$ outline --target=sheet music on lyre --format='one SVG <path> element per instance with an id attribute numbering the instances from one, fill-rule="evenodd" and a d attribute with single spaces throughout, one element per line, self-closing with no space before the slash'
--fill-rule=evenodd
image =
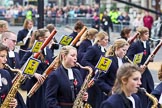
<path id="1" fill-rule="evenodd" d="M 33 26 L 29 31 L 27 35 L 23 40 L 23 44 L 25 45 L 28 39 L 31 35 L 31 33 L 33 29 Z"/>

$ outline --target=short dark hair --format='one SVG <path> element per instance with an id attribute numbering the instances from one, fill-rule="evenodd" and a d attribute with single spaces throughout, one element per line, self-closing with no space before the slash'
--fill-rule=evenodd
<path id="1" fill-rule="evenodd" d="M 84 27 L 84 26 L 83 22 L 79 20 L 75 23 L 74 29 L 77 30 L 81 29 L 80 30 Z"/>
<path id="2" fill-rule="evenodd" d="M 51 33 L 55 28 L 54 24 L 48 24 L 46 27 L 49 31 Z"/>

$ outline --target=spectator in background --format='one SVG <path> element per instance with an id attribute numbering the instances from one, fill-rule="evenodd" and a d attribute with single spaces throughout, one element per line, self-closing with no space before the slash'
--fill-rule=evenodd
<path id="1" fill-rule="evenodd" d="M 123 23 L 125 20 L 125 18 L 122 12 L 121 12 L 119 16 L 118 15 L 117 19 L 119 23 L 119 24 L 123 24 Z"/>
<path id="2" fill-rule="evenodd" d="M 98 30 L 99 32 L 100 26 L 100 21 L 99 16 L 97 12 L 94 12 L 92 24 L 92 28 L 94 28 Z"/>
<path id="3" fill-rule="evenodd" d="M 117 19 L 119 15 L 119 13 L 118 9 L 112 9 L 109 13 L 109 15 L 113 24 L 114 30 L 115 28 L 117 32 L 119 32 L 118 27 L 115 25 L 119 23 Z"/>
<path id="4" fill-rule="evenodd" d="M 108 16 L 107 11 L 104 11 L 104 13 L 102 19 L 101 18 L 102 28 L 103 30 L 108 33 L 109 37 L 110 36 L 109 29 L 110 26 L 112 31 L 113 31 L 113 26 L 110 16 Z M 109 40 L 110 42 L 110 37 Z"/>
<path id="5" fill-rule="evenodd" d="M 149 30 L 149 37 L 151 37 L 151 30 L 153 23 L 154 19 L 153 21 L 153 17 L 149 14 L 150 13 L 146 11 L 145 14 L 145 16 L 143 18 L 143 22 L 144 26 L 148 28 Z"/>
<path id="6" fill-rule="evenodd" d="M 26 19 L 28 19 L 32 20 L 32 8 L 29 8 L 27 11 L 26 15 Z"/>
<path id="7" fill-rule="evenodd" d="M 140 14 L 139 13 L 133 22 L 133 28 L 134 26 L 133 30 L 136 31 L 136 28 L 140 27 L 138 26 L 143 26 L 143 23 L 142 18 Z"/>
<path id="8" fill-rule="evenodd" d="M 125 25 L 129 25 L 130 23 L 130 17 L 126 11 L 124 18 L 125 16 L 125 20 L 123 24 Z"/>
<path id="9" fill-rule="evenodd" d="M 120 32 L 123 27 L 123 23 L 125 22 L 125 18 L 122 12 L 121 12 L 119 16 L 117 18 L 118 23 L 117 24 L 117 32 Z"/>

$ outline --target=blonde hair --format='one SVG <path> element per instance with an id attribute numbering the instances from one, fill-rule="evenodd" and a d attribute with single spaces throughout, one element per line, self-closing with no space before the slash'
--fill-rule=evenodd
<path id="1" fill-rule="evenodd" d="M 55 68 L 57 68 L 61 65 L 63 60 L 62 55 L 68 55 L 71 49 L 77 50 L 75 47 L 71 46 L 63 46 L 59 53 L 59 54 L 55 59 Z"/>
<path id="2" fill-rule="evenodd" d="M 82 41 L 86 39 L 91 38 L 95 36 L 96 36 L 96 35 L 98 32 L 98 30 L 94 28 L 91 28 L 89 29 L 81 36 L 80 41 Z"/>
<path id="3" fill-rule="evenodd" d="M 4 28 L 8 29 L 8 22 L 4 20 L 0 20 L 0 28 Z"/>
<path id="4" fill-rule="evenodd" d="M 141 34 L 137 37 L 140 39 L 143 35 L 144 33 L 149 32 L 149 29 L 148 28 L 143 26 L 139 26 L 136 30 L 137 31 Z"/>
<path id="5" fill-rule="evenodd" d="M 99 41 L 105 39 L 103 38 L 108 37 L 108 34 L 106 32 L 102 31 L 101 31 L 97 33 L 96 36 L 94 43 L 95 44 L 99 42 Z"/>
<path id="6" fill-rule="evenodd" d="M 106 56 L 114 56 L 115 54 L 115 50 L 116 50 L 125 46 L 125 45 L 129 45 L 129 43 L 124 39 L 119 39 L 115 40 L 116 41 L 112 44 L 114 45 L 109 46 L 105 55 Z"/>
<path id="7" fill-rule="evenodd" d="M 46 32 L 50 32 L 48 31 L 50 30 L 42 28 L 40 29 L 39 29 L 33 32 L 32 37 L 30 40 L 29 47 L 27 48 L 32 48 L 33 45 L 36 39 L 37 41 L 39 38 L 40 37 L 44 37 Z"/>
<path id="8" fill-rule="evenodd" d="M 28 29 L 28 25 L 30 21 L 31 22 L 33 23 L 33 20 L 29 19 L 25 19 L 24 24 L 23 25 L 24 29 Z"/>

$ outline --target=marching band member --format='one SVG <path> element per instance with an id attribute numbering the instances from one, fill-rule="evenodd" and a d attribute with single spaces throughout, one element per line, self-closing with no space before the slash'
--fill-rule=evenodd
<path id="1" fill-rule="evenodd" d="M 58 66 L 56 70 L 50 74 L 47 80 L 46 92 L 45 97 L 46 95 L 47 108 L 72 108 L 73 104 L 74 101 L 76 96 L 80 89 L 83 82 L 83 80 L 79 70 L 72 67 L 75 67 L 77 60 L 77 52 L 76 48 L 75 48 L 71 46 L 64 46 L 60 51 L 59 55 L 57 56 L 59 57 Z M 83 100 L 86 101 L 88 97 L 88 94 L 85 92 L 83 96 Z"/>
<path id="2" fill-rule="evenodd" d="M 156 86 L 156 88 L 150 93 L 153 95 L 157 98 L 159 103 L 158 108 L 161 108 L 162 104 L 162 81 L 161 83 Z M 161 82 L 162 78 L 162 63 L 161 66 L 158 72 L 158 77 Z M 152 101 L 150 101 L 147 108 L 151 108 L 152 104 Z"/>
<path id="3" fill-rule="evenodd" d="M 53 55 L 52 50 L 51 50 L 47 47 L 45 47 L 43 51 L 41 53 L 38 59 L 42 61 L 41 62 L 38 67 L 36 71 L 36 73 L 34 73 L 34 77 L 30 78 L 32 79 L 27 79 L 27 80 L 24 85 L 26 87 L 22 87 L 27 90 L 28 93 L 29 91 L 32 87 L 38 80 L 39 83 L 43 83 L 43 84 L 33 96 L 29 98 L 27 98 L 27 102 L 26 103 L 28 108 L 46 108 L 45 99 L 44 101 L 45 97 L 44 99 L 45 93 L 45 89 L 46 83 L 44 81 L 44 76 L 42 75 L 43 73 L 49 65 L 51 62 L 52 64 L 53 59 Z M 32 37 L 31 38 L 29 46 L 29 48 L 33 48 L 32 47 L 35 41 L 36 40 L 44 42 L 46 39 L 50 34 L 48 30 L 41 28 L 43 29 L 39 29 L 34 32 Z M 21 65 L 23 65 L 32 54 L 32 52 L 27 52 L 24 56 L 21 61 Z"/>
<path id="4" fill-rule="evenodd" d="M 27 49 L 28 48 L 30 39 L 29 38 L 31 37 L 31 33 L 29 34 L 28 34 L 31 29 L 32 29 L 33 25 L 33 21 L 29 19 L 26 19 L 24 22 L 23 28 L 24 26 L 24 28 L 18 32 L 17 41 L 17 43 L 23 43 L 24 38 L 28 37 L 26 36 L 29 35 L 28 40 L 27 38 L 26 43 L 23 44 L 25 45 L 21 45 L 20 48 L 19 52 L 20 60 L 21 60 L 25 53 L 25 49 L 26 51 Z"/>
<path id="5" fill-rule="evenodd" d="M 95 67 L 97 64 L 99 60 L 102 55 L 104 56 L 106 51 L 104 47 L 106 47 L 108 43 L 108 34 L 106 32 L 102 31 L 101 31 L 97 33 L 96 36 L 94 43 L 94 45 L 89 47 L 88 48 L 86 52 L 81 61 L 81 64 L 85 66 L 90 66 L 93 70 L 95 73 Z M 95 85 L 93 86 L 90 88 L 89 88 L 88 92 L 89 94 L 88 103 L 91 104 L 92 107 L 95 108 L 99 108 L 101 101 L 100 103 L 100 99 L 103 98 L 99 96 L 101 96 L 100 89 L 99 90 L 98 86 Z M 84 72 L 85 72 L 84 74 L 85 76 L 87 72 L 83 71 Z M 82 77 L 85 78 L 85 77 L 86 76 Z"/>
<path id="6" fill-rule="evenodd" d="M 78 50 L 78 54 L 77 61 L 80 63 L 82 59 L 82 58 L 86 52 L 89 46 L 92 46 L 97 33 L 98 33 L 98 30 L 93 28 L 90 28 L 90 30 L 89 28 L 85 34 L 84 33 L 80 40 L 77 44 L 79 43 L 80 44 L 75 46 L 79 46 L 77 52 Z"/>
<path id="7" fill-rule="evenodd" d="M 137 93 L 139 86 L 140 88 L 141 82 L 141 75 L 140 68 L 137 66 L 133 64 L 128 63 L 124 63 L 121 67 L 120 66 L 117 72 L 116 79 L 115 83 L 112 90 L 113 91 L 113 95 L 112 95 L 106 100 L 102 103 L 100 108 L 145 108 L 141 106 L 143 105 L 142 104 L 139 98 L 135 93 Z"/>
<path id="8" fill-rule="evenodd" d="M 16 68 L 20 69 L 20 63 L 19 54 L 16 52 L 14 52 L 15 46 L 16 46 L 17 38 L 16 34 L 10 31 L 7 31 L 3 33 L 2 32 L 1 43 L 9 48 L 9 50 L 7 58 L 7 63 L 10 67 L 11 65 L 11 68 Z M 10 73 L 12 78 L 16 77 L 15 76 L 13 72 Z"/>
<path id="9" fill-rule="evenodd" d="M 6 64 L 7 60 L 7 53 L 9 49 L 7 49 L 9 48 L 0 43 L 0 105 L 2 104 L 4 100 L 7 95 L 7 94 L 9 91 L 12 85 L 12 81 L 11 83 L 12 80 L 10 75 L 9 72 L 3 69 L 4 67 L 3 63 L 4 64 Z M 12 101 L 10 103 L 10 107 L 12 108 L 16 108 L 17 104 L 17 100 L 16 99 L 12 99 Z M 20 106 L 19 108 L 21 108 Z"/>
<path id="10" fill-rule="evenodd" d="M 55 37 L 54 36 L 53 41 L 51 41 L 50 45 L 49 43 L 49 47 L 52 51 L 54 55 L 54 50 L 58 50 L 59 49 L 59 45 Z M 45 27 L 49 30 L 50 34 L 55 28 L 56 27 L 52 24 L 49 24 Z"/>
<path id="11" fill-rule="evenodd" d="M 112 91 L 112 87 L 114 86 L 115 81 L 118 68 L 124 64 L 122 63 L 125 63 L 126 62 L 124 58 L 127 52 L 129 45 L 129 44 L 126 40 L 122 39 L 118 39 L 112 44 L 114 45 L 109 46 L 109 47 L 105 55 L 107 57 L 112 60 L 112 62 L 107 72 L 105 74 L 104 72 L 100 75 L 96 81 L 97 84 L 101 90 L 103 92 L 108 95 L 110 95 Z"/>
<path id="12" fill-rule="evenodd" d="M 135 54 L 142 53 L 143 55 L 142 60 L 141 58 L 141 63 L 138 63 L 138 66 L 139 64 L 142 70 L 143 68 L 142 76 L 142 80 L 141 78 L 142 84 L 141 86 L 145 88 L 148 93 L 151 93 L 154 88 L 154 84 L 152 76 L 149 70 L 146 66 L 143 66 L 144 63 L 150 54 L 150 46 L 148 40 L 149 36 L 149 32 L 148 28 L 141 26 L 142 27 L 138 27 L 137 30 L 140 34 L 139 36 L 139 40 L 138 40 L 130 45 L 130 46 L 127 53 L 128 58 L 133 61 Z M 142 94 L 138 92 L 138 96 L 139 96 L 143 104 L 143 107 L 146 108 L 148 103 L 148 97 L 144 94 Z"/>
<path id="13" fill-rule="evenodd" d="M 7 56 L 7 63 L 10 67 L 14 69 L 17 68 L 15 69 L 20 69 L 20 65 L 19 61 L 20 62 L 18 53 L 16 52 L 14 52 L 15 47 L 16 43 L 17 36 L 16 35 L 16 34 L 10 31 L 6 31 L 2 33 L 1 42 L 1 43 L 9 48 L 9 50 Z M 26 108 L 26 106 L 20 93 L 18 91 L 17 95 L 18 107 L 20 108 L 24 107 L 22 108 Z M 11 70 L 8 70 L 10 74 L 12 79 L 14 78 L 17 73 L 11 72 L 9 71 Z"/>
<path id="14" fill-rule="evenodd" d="M 126 41 L 130 38 L 131 34 L 131 29 L 129 28 L 125 28 L 127 27 L 123 28 L 123 29 L 120 34 L 121 38 L 125 39 Z"/>
<path id="15" fill-rule="evenodd" d="M 69 36 L 71 36 L 74 40 L 75 38 L 80 31 L 81 31 L 84 26 L 83 22 L 79 21 L 77 21 L 74 26 L 74 30 L 73 31 Z"/>

